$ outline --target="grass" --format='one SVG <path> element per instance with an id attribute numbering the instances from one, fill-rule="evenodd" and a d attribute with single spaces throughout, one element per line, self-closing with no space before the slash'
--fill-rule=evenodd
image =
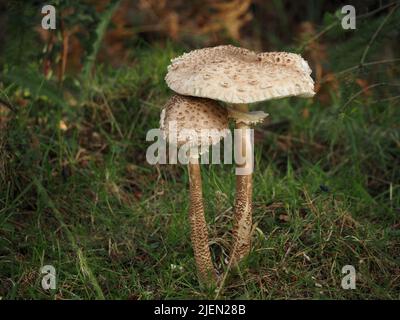
<path id="1" fill-rule="evenodd" d="M 189 234 L 188 213 L 188 177 L 186 169 L 179 165 L 150 166 L 145 159 L 145 152 L 150 143 L 145 141 L 146 131 L 158 127 L 160 108 L 171 94 L 163 80 L 170 58 L 178 54 L 173 47 L 138 49 L 134 65 L 123 70 L 100 68 L 83 100 L 63 106 L 40 97 L 40 89 L 29 97 L 16 93 L 27 104 L 4 116 L 7 123 L 1 131 L 0 152 L 1 183 L 0 202 L 0 298 L 5 299 L 193 299 L 216 298 L 216 291 L 199 288 Z M 238 270 L 226 270 L 226 260 L 231 239 L 232 209 L 234 198 L 234 169 L 232 165 L 202 165 L 203 187 L 213 258 L 220 274 L 229 271 L 226 281 L 220 288 L 219 299 L 400 299 L 400 247 L 399 243 L 400 177 L 400 111 L 397 100 L 378 101 L 376 96 L 361 95 L 342 108 L 359 87 L 345 82 L 337 92 L 331 92 L 329 106 L 317 100 L 285 99 L 257 105 L 271 115 L 266 123 L 256 129 L 256 170 L 254 176 L 254 227 L 252 252 Z M 40 267 L 52 264 L 57 270 L 57 290 L 45 292 L 41 287 Z M 353 265 L 357 271 L 356 290 L 341 289 L 342 269 L 344 265 Z M 382 98 L 392 97 L 394 89 L 389 87 Z M 12 85 L 3 92 L 14 92 Z"/>

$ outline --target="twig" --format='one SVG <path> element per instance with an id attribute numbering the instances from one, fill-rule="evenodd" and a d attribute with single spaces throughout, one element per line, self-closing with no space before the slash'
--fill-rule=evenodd
<path id="1" fill-rule="evenodd" d="M 376 87 L 385 85 L 392 86 L 399 86 L 400 88 L 400 84 L 381 83 L 376 83 L 366 87 L 359 91 L 357 93 L 350 97 L 348 101 L 343 105 L 342 109 L 346 108 L 347 105 L 357 97 L 361 94 L 369 89 Z"/>
<path id="2" fill-rule="evenodd" d="M 11 111 L 16 112 L 17 112 L 17 109 L 10 103 L 0 98 L 0 104 L 2 104 L 6 107 L 10 109 Z"/>
<path id="3" fill-rule="evenodd" d="M 354 70 L 359 69 L 363 67 L 375 65 L 388 63 L 392 63 L 400 61 L 400 58 L 395 58 L 397 59 L 389 59 L 374 61 L 365 63 L 362 65 L 359 64 L 348 68 L 333 74 L 335 75 L 336 76 L 337 76 L 350 72 Z M 323 83 L 327 81 L 328 81 L 328 75 L 324 77 L 319 83 Z"/>
<path id="4" fill-rule="evenodd" d="M 118 122 L 117 122 L 108 102 L 103 92 L 101 93 L 104 103 L 104 104 L 109 115 L 112 121 L 115 125 L 117 131 L 121 138 L 123 138 L 123 134 L 119 126 Z"/>
<path id="5" fill-rule="evenodd" d="M 62 48 L 61 59 L 59 63 L 59 68 L 58 81 L 60 86 L 61 86 L 63 81 L 66 68 L 68 55 L 69 41 L 69 37 L 70 35 L 68 30 L 66 30 L 62 14 L 61 12 L 61 19 L 60 17 L 61 22 L 60 24 L 62 43 Z"/>
<path id="6" fill-rule="evenodd" d="M 319 38 L 334 27 L 338 25 L 340 21 L 339 18 L 338 20 L 332 23 L 326 27 L 317 34 L 311 38 L 306 41 L 300 48 L 299 51 L 303 51 L 305 47 L 306 47 L 311 43 Z M 356 16 L 357 20 L 369 17 L 393 5 L 397 6 L 398 4 L 397 2 L 393 2 L 386 5 L 380 7 L 370 12 L 360 15 Z"/>
<path id="7" fill-rule="evenodd" d="M 299 50 L 300 51 L 302 52 L 304 49 L 306 47 L 311 43 L 318 39 L 319 38 L 334 27 L 340 22 L 336 21 L 326 27 L 314 36 L 309 39 L 302 45 L 301 46 Z"/>
<path id="8" fill-rule="evenodd" d="M 395 5 L 388 14 L 379 26 L 371 38 L 365 49 L 361 58 L 360 63 L 361 67 L 364 64 L 366 56 L 372 44 L 375 40 L 379 33 L 382 29 L 391 16 L 395 11 L 397 9 L 398 5 Z"/>
<path id="9" fill-rule="evenodd" d="M 226 279 L 232 267 L 233 261 L 233 259 L 229 259 L 229 260 L 226 271 L 225 272 L 216 291 L 216 293 L 214 299 L 216 300 L 218 299 L 221 292 L 223 288 L 226 281 Z M 233 248 L 232 251 L 233 252 L 236 250 L 237 246 L 237 244 L 235 243 Z"/>
<path id="10" fill-rule="evenodd" d="M 390 6 L 395 5 L 379 26 L 371 38 L 364 50 L 359 64 L 343 70 L 339 72 L 334 74 L 336 76 L 350 72 L 357 69 L 361 69 L 362 67 L 374 65 L 378 64 L 389 63 L 400 61 L 398 58 L 394 59 L 390 59 L 370 62 L 365 63 L 366 56 L 372 44 L 385 24 L 389 19 L 393 13 L 394 13 L 398 6 L 397 2 L 394 2 L 380 8 L 376 9 L 376 10 L 364 15 L 365 17 Z M 321 84 L 327 81 L 327 75 L 319 82 Z M 364 16 L 362 15 L 357 17 L 358 19 Z"/>
<path id="11" fill-rule="evenodd" d="M 371 101 L 370 103 L 375 103 L 387 101 L 395 100 L 399 98 L 400 98 L 400 95 L 395 95 L 397 96 L 393 96 L 388 98 L 376 100 Z"/>
<path id="12" fill-rule="evenodd" d="M 111 0 L 106 10 L 102 13 L 99 24 L 97 25 L 95 30 L 96 36 L 95 40 L 92 46 L 90 54 L 87 56 L 82 69 L 82 73 L 84 81 L 87 84 L 89 81 L 91 76 L 91 72 L 96 60 L 97 55 L 106 32 L 109 24 L 110 23 L 115 11 L 119 8 L 120 0 Z"/>

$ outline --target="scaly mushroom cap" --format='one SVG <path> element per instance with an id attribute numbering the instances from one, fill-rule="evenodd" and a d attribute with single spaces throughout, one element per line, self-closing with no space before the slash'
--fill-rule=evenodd
<path id="1" fill-rule="evenodd" d="M 161 113 L 160 122 L 160 128 L 163 132 L 164 136 L 169 142 L 173 141 L 171 135 L 174 134 L 172 125 L 176 125 L 176 144 L 180 146 L 187 143 L 194 146 L 203 146 L 207 147 L 217 143 L 229 133 L 228 124 L 228 112 L 225 108 L 221 106 L 215 101 L 208 99 L 191 97 L 189 96 L 174 95 L 168 100 Z M 194 133 L 192 136 L 190 132 Z"/>
<path id="2" fill-rule="evenodd" d="M 168 72 L 165 79 L 171 89 L 180 94 L 213 99 L 231 103 L 252 103 L 271 99 L 291 96 L 312 97 L 314 93 L 314 81 L 310 76 L 311 70 L 306 61 L 298 54 L 282 52 L 274 52 L 256 53 L 249 50 L 228 45 L 214 47 L 195 50 L 174 59 L 168 68 Z"/>

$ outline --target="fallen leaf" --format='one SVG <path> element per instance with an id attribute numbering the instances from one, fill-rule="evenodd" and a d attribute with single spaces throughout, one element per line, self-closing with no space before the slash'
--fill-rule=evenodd
<path id="1" fill-rule="evenodd" d="M 281 214 L 280 216 L 279 214 L 279 220 L 284 222 L 288 222 L 290 219 L 290 217 L 289 216 L 285 214 Z"/>
<path id="2" fill-rule="evenodd" d="M 64 122 L 66 121 L 60 120 L 59 125 L 59 129 L 62 131 L 67 131 L 68 129 L 68 127 L 66 123 Z"/>

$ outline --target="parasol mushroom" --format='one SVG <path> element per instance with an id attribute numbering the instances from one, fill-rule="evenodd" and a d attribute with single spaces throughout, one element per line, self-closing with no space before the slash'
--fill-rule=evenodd
<path id="1" fill-rule="evenodd" d="M 229 132 L 228 127 L 227 110 L 214 101 L 208 99 L 174 95 L 168 101 L 161 112 L 160 127 L 167 141 L 181 148 L 187 147 L 186 151 L 189 175 L 190 193 L 190 204 L 189 215 L 191 230 L 191 238 L 196 264 L 198 275 L 201 283 L 206 284 L 212 284 L 216 279 L 216 277 L 210 253 L 207 228 L 204 212 L 204 208 L 202 194 L 202 185 L 199 161 L 200 154 L 208 149 L 208 147 L 217 143 Z M 182 163 L 185 159 L 180 159 Z"/>
<path id="2" fill-rule="evenodd" d="M 230 104 L 234 111 L 248 112 L 248 104 L 279 98 L 292 96 L 309 97 L 314 96 L 314 82 L 310 75 L 311 70 L 306 61 L 298 54 L 282 52 L 272 52 L 256 53 L 249 50 L 228 45 L 194 50 L 172 60 L 165 79 L 169 87 L 176 92 L 182 95 L 201 97 L 222 101 Z M 250 250 L 251 242 L 252 214 L 252 177 L 253 153 L 249 130 L 252 121 L 243 121 L 243 119 L 236 119 L 236 125 L 239 135 L 238 143 L 235 147 L 242 150 L 246 159 L 244 164 L 237 165 L 237 169 L 247 169 L 240 173 L 236 172 L 236 194 L 234 210 L 233 245 L 231 250 L 230 259 L 235 263 L 248 254 Z"/>

